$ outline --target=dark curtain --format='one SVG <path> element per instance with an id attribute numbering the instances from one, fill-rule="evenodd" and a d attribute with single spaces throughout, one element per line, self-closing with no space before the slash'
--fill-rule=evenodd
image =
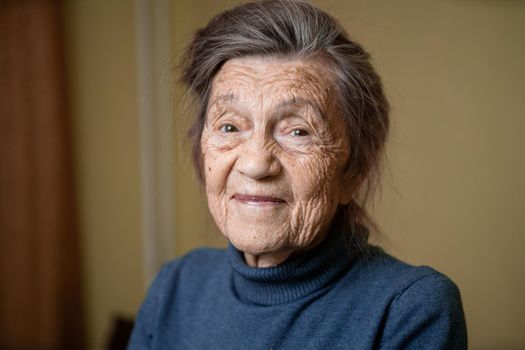
<path id="1" fill-rule="evenodd" d="M 71 151 L 67 113 L 59 2 L 40 0 L 0 0 L 0 349 L 83 349 L 83 321 L 78 233 L 76 229 L 71 166 Z"/>

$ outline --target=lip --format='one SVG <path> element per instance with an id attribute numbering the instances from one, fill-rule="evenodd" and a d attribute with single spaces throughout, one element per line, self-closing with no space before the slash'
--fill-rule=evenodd
<path id="1" fill-rule="evenodd" d="M 242 203 L 247 204 L 263 206 L 272 206 L 284 204 L 286 203 L 286 201 L 276 196 L 266 195 L 242 194 L 235 194 L 232 198 Z"/>

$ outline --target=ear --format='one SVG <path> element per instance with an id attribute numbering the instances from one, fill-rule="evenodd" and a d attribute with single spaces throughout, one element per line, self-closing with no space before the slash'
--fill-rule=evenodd
<path id="1" fill-rule="evenodd" d="M 345 205 L 350 203 L 354 197 L 359 187 L 361 181 L 357 175 L 353 173 L 346 173 L 342 182 L 342 187 L 340 190 L 340 204 Z"/>

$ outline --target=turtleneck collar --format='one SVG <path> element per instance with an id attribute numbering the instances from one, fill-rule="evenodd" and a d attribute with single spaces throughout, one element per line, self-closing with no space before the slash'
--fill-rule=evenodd
<path id="1" fill-rule="evenodd" d="M 228 249 L 229 260 L 233 270 L 233 286 L 239 298 L 245 302 L 266 306 L 286 303 L 309 295 L 325 287 L 334 281 L 345 271 L 349 268 L 352 262 L 366 242 L 367 232 L 354 233 L 347 229 L 341 228 L 345 225 L 334 225 L 323 242 L 313 249 L 302 254 L 290 258 L 278 266 L 263 268 L 250 267 L 246 264 L 243 253 L 235 248 L 230 242 Z"/>

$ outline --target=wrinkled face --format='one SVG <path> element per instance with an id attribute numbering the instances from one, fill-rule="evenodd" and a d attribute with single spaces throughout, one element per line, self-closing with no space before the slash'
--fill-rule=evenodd
<path id="1" fill-rule="evenodd" d="M 345 182 L 343 168 L 349 156 L 350 147 L 343 120 L 336 105 L 336 92 L 333 74 L 322 62 L 313 59 L 299 60 L 253 57 L 228 60 L 214 78 L 201 142 L 204 164 L 205 183 L 209 208 L 220 230 L 237 249 L 252 255 L 277 253 L 284 254 L 307 248 L 322 240 L 339 204 L 349 202 L 351 195 L 350 186 Z"/>

